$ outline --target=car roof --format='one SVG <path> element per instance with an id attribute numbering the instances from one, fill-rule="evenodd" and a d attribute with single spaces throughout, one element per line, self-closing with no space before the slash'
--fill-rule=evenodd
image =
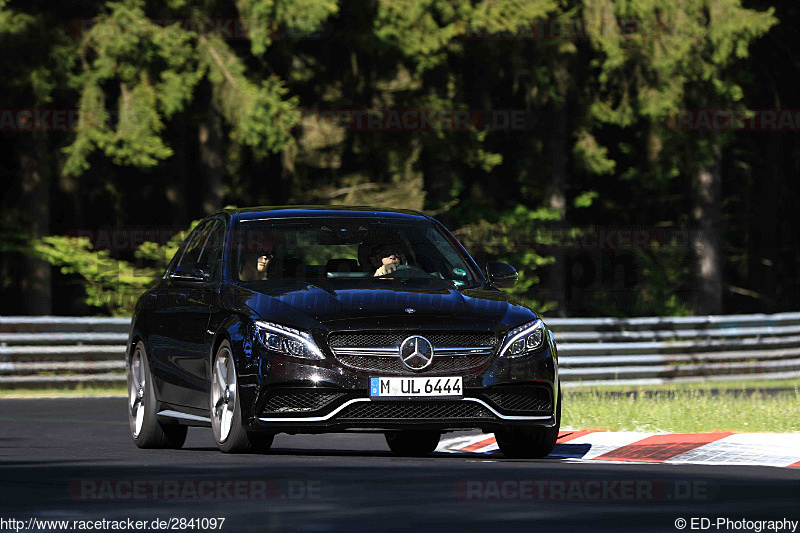
<path id="1" fill-rule="evenodd" d="M 420 212 L 412 210 L 371 207 L 365 206 L 341 206 L 295 205 L 293 206 L 265 206 L 230 209 L 224 209 L 223 212 L 236 216 L 240 220 L 253 220 L 271 218 L 334 217 L 338 218 L 355 217 L 371 217 L 414 220 L 430 220 L 430 217 Z"/>

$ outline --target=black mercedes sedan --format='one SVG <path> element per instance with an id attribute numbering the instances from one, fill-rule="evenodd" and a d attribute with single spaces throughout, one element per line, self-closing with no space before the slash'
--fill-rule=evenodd
<path id="1" fill-rule="evenodd" d="M 189 426 L 211 427 L 219 448 L 225 452 L 268 451 L 276 434 L 358 431 L 383 433 L 391 450 L 401 456 L 433 453 L 443 432 L 476 429 L 494 433 L 503 455 L 518 458 L 546 457 L 553 449 L 560 425 L 561 399 L 554 335 L 531 309 L 511 301 L 500 288 L 513 285 L 518 273 L 506 263 L 488 262 L 484 273 L 444 225 L 421 213 L 403 210 L 298 206 L 222 210 L 204 219 L 184 241 L 163 275 L 137 302 L 126 353 L 129 396 L 129 421 L 133 439 L 139 448 L 182 447 Z"/>

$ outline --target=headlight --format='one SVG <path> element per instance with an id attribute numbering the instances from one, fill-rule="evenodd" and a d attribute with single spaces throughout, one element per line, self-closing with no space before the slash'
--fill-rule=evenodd
<path id="1" fill-rule="evenodd" d="M 544 325 L 542 321 L 537 319 L 537 320 L 523 325 L 513 329 L 508 332 L 507 338 L 500 352 L 500 356 L 516 357 L 524 355 L 541 348 L 544 342 Z"/>
<path id="2" fill-rule="evenodd" d="M 296 357 L 311 359 L 324 359 L 324 355 L 312 339 L 310 333 L 274 323 L 261 321 L 255 322 L 256 328 L 256 337 L 263 347 L 269 350 Z"/>

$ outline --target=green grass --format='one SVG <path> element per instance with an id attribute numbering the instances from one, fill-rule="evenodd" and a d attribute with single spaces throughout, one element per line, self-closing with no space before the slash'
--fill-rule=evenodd
<path id="1" fill-rule="evenodd" d="M 676 383 L 640 386 L 620 385 L 571 386 L 564 391 L 566 392 L 607 391 L 627 391 L 648 390 L 652 391 L 669 390 L 719 390 L 770 389 L 782 389 L 786 388 L 793 389 L 800 387 L 800 377 L 790 379 L 774 379 L 766 380 L 760 379 L 729 381 L 714 381 L 691 383 Z"/>
<path id="2" fill-rule="evenodd" d="M 566 428 L 653 432 L 699 432 L 722 431 L 753 432 L 800 432 L 800 379 L 784 380 L 753 380 L 733 382 L 709 382 L 690 384 L 675 384 L 634 387 L 617 385 L 564 389 L 563 418 L 562 426 Z M 68 397 L 126 395 L 125 383 L 115 384 L 81 384 L 70 387 L 33 389 L 29 388 L 0 389 L 0 398 Z"/>
<path id="3" fill-rule="evenodd" d="M 594 429 L 618 431 L 667 432 L 700 432 L 723 431 L 752 432 L 800 432 L 800 380 L 776 380 L 767 382 L 751 381 L 736 383 L 709 383 L 638 387 L 605 387 L 566 389 L 564 396 L 562 426 L 577 429 Z"/>
<path id="4" fill-rule="evenodd" d="M 109 396 L 127 396 L 127 389 L 125 383 L 112 384 L 96 383 L 90 384 L 77 384 L 59 387 L 45 387 L 39 388 L 21 387 L 23 386 L 0 388 L 0 398 L 22 398 L 51 397 L 86 397 Z"/>

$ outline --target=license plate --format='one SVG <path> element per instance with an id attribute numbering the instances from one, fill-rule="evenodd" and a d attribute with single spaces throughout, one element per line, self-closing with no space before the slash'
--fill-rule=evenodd
<path id="1" fill-rule="evenodd" d="M 394 398 L 435 397 L 453 397 L 458 398 L 463 396 L 462 377 L 370 377 L 370 395 L 371 399 Z"/>

